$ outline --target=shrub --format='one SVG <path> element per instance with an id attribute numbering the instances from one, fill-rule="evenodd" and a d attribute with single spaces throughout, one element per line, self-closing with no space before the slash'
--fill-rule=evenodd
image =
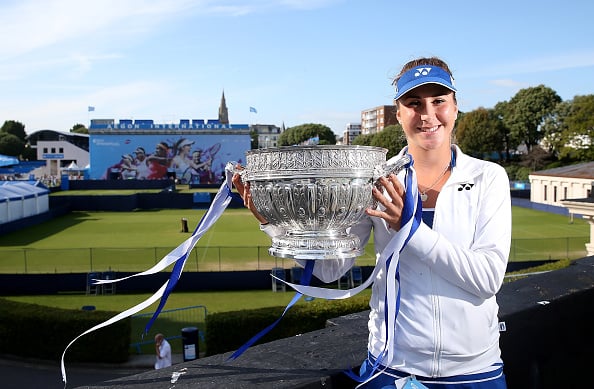
<path id="1" fill-rule="evenodd" d="M 227 312 L 208 314 L 206 321 L 206 349 L 207 355 L 213 355 L 235 350 L 241 346 L 252 337 L 278 319 L 284 311 L 284 307 L 270 307 L 258 309 Z M 359 312 L 369 309 L 369 296 L 356 296 L 343 300 L 315 300 L 306 304 L 295 305 L 287 312 L 278 325 L 256 343 L 263 343 L 325 328 L 327 320 L 352 313 Z"/>
<path id="2" fill-rule="evenodd" d="M 74 338 L 90 328 L 110 318 L 116 314 L 112 312 L 72 310 L 54 308 L 33 304 L 27 304 L 0 299 L 0 353 L 43 359 L 59 359 L 64 349 Z M 66 354 L 66 360 L 80 362 L 108 362 L 119 363 L 128 360 L 131 328 L 129 319 L 125 319 L 81 337 L 70 348 Z"/>

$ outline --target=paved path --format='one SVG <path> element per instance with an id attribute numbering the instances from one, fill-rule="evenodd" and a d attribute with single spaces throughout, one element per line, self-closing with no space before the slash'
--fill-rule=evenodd
<path id="1" fill-rule="evenodd" d="M 64 389 L 61 374 L 59 361 L 52 361 L 25 359 L 7 356 L 0 356 L 0 389 Z M 66 364 L 66 370 L 68 382 L 67 388 L 82 388 L 86 386 L 147 371 L 153 369 L 154 357 L 150 355 L 133 355 L 128 362 L 119 365 L 103 364 Z M 173 355 L 173 363 L 183 362 L 183 357 L 179 355 Z"/>

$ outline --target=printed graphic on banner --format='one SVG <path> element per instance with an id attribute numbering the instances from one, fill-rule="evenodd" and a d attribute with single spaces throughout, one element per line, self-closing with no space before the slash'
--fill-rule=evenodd
<path id="1" fill-rule="evenodd" d="M 128 134 L 114 135 L 92 134 L 90 145 L 91 166 L 90 178 L 107 180 L 116 179 L 133 179 L 148 180 L 174 178 L 181 184 L 219 184 L 223 182 L 224 169 L 227 161 L 232 160 L 242 163 L 245 159 L 245 152 L 250 149 L 251 140 L 249 135 L 180 134 L 170 135 L 134 135 Z"/>

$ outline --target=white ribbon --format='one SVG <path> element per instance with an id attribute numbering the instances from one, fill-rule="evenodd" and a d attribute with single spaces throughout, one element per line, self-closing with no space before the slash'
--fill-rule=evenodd
<path id="1" fill-rule="evenodd" d="M 134 277 L 153 274 L 157 273 L 182 258 L 186 258 L 204 233 L 216 222 L 228 205 L 231 200 L 230 191 L 232 187 L 231 179 L 234 172 L 235 162 L 228 162 L 225 169 L 226 177 L 226 181 L 222 184 L 211 205 L 194 232 L 193 235 L 159 261 L 156 265 L 146 271 L 122 278 L 110 280 L 95 280 L 97 284 L 104 284 L 122 281 Z M 137 313 L 148 307 L 160 299 L 166 290 L 171 280 L 167 280 L 156 293 L 141 303 L 89 329 L 76 337 L 67 345 L 63 352 L 61 359 L 61 371 L 63 381 L 66 387 L 67 379 L 64 360 L 66 352 L 73 343 L 81 337 L 89 333 L 114 323 Z"/>

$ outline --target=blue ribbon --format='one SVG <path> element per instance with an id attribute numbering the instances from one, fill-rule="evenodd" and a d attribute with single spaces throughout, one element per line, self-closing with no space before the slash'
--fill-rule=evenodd
<path id="1" fill-rule="evenodd" d="M 146 325 L 143 333 L 142 338 L 149 333 L 149 331 L 152 326 L 164 307 L 167 301 L 169 296 L 174 289 L 181 276 L 188 256 L 191 250 L 191 248 L 176 260 L 174 266 L 170 275 L 169 280 L 156 310 Z M 206 220 L 208 213 L 205 213 L 191 235 L 195 235 L 203 226 Z M 226 185 L 225 187 L 226 193 L 224 193 L 225 199 L 231 195 L 231 191 Z"/>
<path id="2" fill-rule="evenodd" d="M 413 174 L 412 169 L 413 161 L 411 156 L 410 163 L 407 167 L 405 179 L 405 189 L 404 206 L 402 212 L 401 225 L 405 225 L 413 218 L 410 231 L 399 252 L 401 253 L 404 248 L 419 227 L 422 219 L 422 202 L 417 189 L 414 187 L 412 177 Z M 375 374 L 380 367 L 388 352 L 390 345 L 393 340 L 389 338 L 389 332 L 386 325 L 386 340 L 384 348 L 380 354 L 373 362 L 371 369 L 367 370 L 361 375 L 355 373 L 351 370 L 346 370 L 344 373 L 357 382 L 366 382 Z M 394 317 L 394 323 L 399 313 L 401 293 L 399 268 L 400 262 L 398 261 L 396 265 L 395 279 L 397 290 Z M 384 301 L 384 321 L 388 324 L 390 313 L 387 289 L 394 284 L 386 276 L 386 295 Z M 386 261 L 386 273 L 387 275 L 393 258 L 393 254 L 391 254 Z M 415 202 L 416 204 L 416 213 L 415 210 Z"/>
<path id="3" fill-rule="evenodd" d="M 262 330 L 254 336 L 243 345 L 234 352 L 226 361 L 234 360 L 244 353 L 244 352 L 261 338 L 274 328 L 281 320 L 287 312 L 304 294 L 297 292 L 284 310 L 281 316 L 274 322 Z M 310 285 L 312 275 L 315 262 L 314 260 L 307 260 L 304 271 L 301 276 L 300 281 L 300 285 Z"/>

